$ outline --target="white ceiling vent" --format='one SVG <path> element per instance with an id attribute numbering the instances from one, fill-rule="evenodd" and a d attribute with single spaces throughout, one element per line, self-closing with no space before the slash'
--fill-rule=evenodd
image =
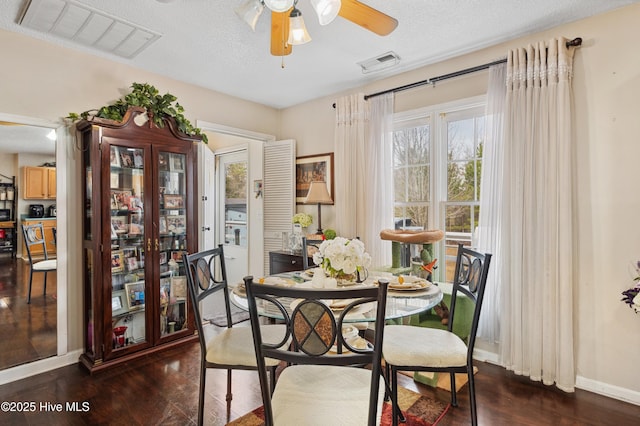
<path id="1" fill-rule="evenodd" d="M 87 46 L 99 49 L 126 58 L 133 58 L 161 36 L 160 34 L 123 20 L 85 5 L 69 0 L 31 0 L 19 22 L 22 26 L 75 42 Z"/>
<path id="2" fill-rule="evenodd" d="M 390 68 L 398 64 L 401 58 L 394 52 L 390 51 L 373 58 L 364 61 L 356 63 L 362 68 L 362 73 L 366 74 L 371 72 L 380 71 L 384 69 Z"/>

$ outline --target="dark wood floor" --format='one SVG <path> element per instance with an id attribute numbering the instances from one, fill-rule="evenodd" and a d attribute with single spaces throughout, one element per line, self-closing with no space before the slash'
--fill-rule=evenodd
<path id="1" fill-rule="evenodd" d="M 7 425 L 43 424 L 50 425 L 95 425 L 99 424 L 178 425 L 196 424 L 199 366 L 199 344 L 190 343 L 185 345 L 148 356 L 91 376 L 78 365 L 72 365 L 5 385 L 0 386 L 0 402 L 36 402 L 35 412 L 0 412 L 0 424 Z M 485 425 L 640 425 L 640 407 L 579 390 L 570 394 L 530 381 L 491 364 L 478 363 L 479 370 L 476 376 L 477 399 L 479 408 L 479 424 Z M 234 394 L 231 419 L 235 419 L 261 405 L 257 375 L 253 372 L 235 371 L 233 376 Z M 226 424 L 225 393 L 225 372 L 211 370 L 208 374 L 205 411 L 207 425 L 222 425 Z M 450 410 L 439 425 L 444 426 L 469 424 L 468 392 L 466 385 L 459 394 L 459 406 Z M 446 402 L 450 396 L 448 392 L 414 383 L 409 377 L 400 376 L 401 385 Z M 48 412 L 43 408 L 45 403 L 62 404 L 62 412 Z M 79 412 L 66 411 L 66 403 L 78 403 Z"/>
<path id="2" fill-rule="evenodd" d="M 29 273 L 29 263 L 19 259 L 13 259 L 8 255 L 0 255 L 0 370 L 55 355 L 57 351 L 56 331 L 57 327 L 56 273 L 48 273 L 47 284 L 47 294 L 43 296 L 43 273 L 34 273 L 31 304 L 27 304 Z"/>

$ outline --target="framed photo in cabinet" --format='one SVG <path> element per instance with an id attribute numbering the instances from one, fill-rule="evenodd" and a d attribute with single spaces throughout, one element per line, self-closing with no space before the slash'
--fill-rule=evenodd
<path id="1" fill-rule="evenodd" d="M 128 150 L 123 149 L 121 150 L 120 151 L 120 157 L 121 167 L 128 168 L 132 168 L 134 167 L 134 163 L 133 154 L 132 152 Z"/>
<path id="2" fill-rule="evenodd" d="M 112 316 L 115 316 L 127 313 L 128 311 L 128 307 L 126 299 L 126 295 L 124 290 L 117 290 L 112 292 Z"/>
<path id="3" fill-rule="evenodd" d="M 129 310 L 143 308 L 145 304 L 145 281 L 139 281 L 132 283 L 125 283 L 125 290 L 127 298 L 127 302 Z"/>
<path id="4" fill-rule="evenodd" d="M 111 190 L 111 210 L 128 210 L 131 202 L 130 200 L 132 196 L 132 191 L 128 190 Z"/>
<path id="5" fill-rule="evenodd" d="M 138 269 L 139 265 L 138 259 L 135 257 L 129 257 L 127 258 L 126 259 L 127 271 L 133 271 L 137 269 Z"/>
<path id="6" fill-rule="evenodd" d="M 186 220 L 185 215 L 174 215 L 170 216 L 166 216 L 167 225 L 167 229 L 169 233 L 180 234 L 184 233 L 186 229 Z"/>
<path id="7" fill-rule="evenodd" d="M 186 300 L 187 294 L 187 289 L 186 276 L 179 276 L 177 277 L 171 277 L 171 286 L 170 293 L 172 302 Z"/>
<path id="8" fill-rule="evenodd" d="M 111 219 L 111 224 L 116 234 L 122 234 L 127 233 L 128 229 L 128 217 L 126 216 L 112 216 Z"/>
<path id="9" fill-rule="evenodd" d="M 144 228 L 144 218 L 142 214 L 132 213 L 129 218 L 130 219 L 129 228 L 129 235 L 139 235 L 143 234 Z"/>
<path id="10" fill-rule="evenodd" d="M 162 265 L 167 264 L 168 260 L 168 255 L 166 251 L 164 251 L 160 253 L 159 258 L 159 264 Z"/>
<path id="11" fill-rule="evenodd" d="M 161 216 L 159 219 L 159 233 L 162 234 L 167 234 L 168 232 L 167 220 L 165 216 Z"/>
<path id="12" fill-rule="evenodd" d="M 121 167 L 120 158 L 118 150 L 118 148 L 114 146 L 110 146 L 110 165 L 113 167 Z"/>
<path id="13" fill-rule="evenodd" d="M 169 171 L 169 154 L 165 153 L 160 153 L 159 156 L 159 160 L 158 169 L 161 171 Z"/>
<path id="14" fill-rule="evenodd" d="M 170 168 L 171 171 L 182 172 L 184 172 L 184 156 L 180 154 L 173 154 L 175 155 L 171 155 L 171 159 Z"/>
<path id="15" fill-rule="evenodd" d="M 117 273 L 124 272 L 124 261 L 123 252 L 121 251 L 113 251 L 111 255 L 111 269 L 112 273 Z"/>
<path id="16" fill-rule="evenodd" d="M 166 194 L 164 196 L 164 205 L 166 209 L 179 209 L 184 208 L 184 199 L 182 195 Z"/>

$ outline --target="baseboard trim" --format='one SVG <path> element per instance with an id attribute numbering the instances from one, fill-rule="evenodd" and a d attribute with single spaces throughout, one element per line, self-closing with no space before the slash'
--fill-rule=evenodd
<path id="1" fill-rule="evenodd" d="M 589 379 L 579 375 L 576 378 L 576 382 L 575 387 L 579 389 L 595 393 L 604 396 L 626 402 L 636 405 L 640 405 L 640 392 L 590 379 Z M 493 352 L 476 348 L 474 351 L 474 359 L 496 365 L 501 365 L 498 359 L 498 354 Z"/>
<path id="2" fill-rule="evenodd" d="M 79 356 L 82 354 L 83 350 L 76 350 L 63 355 L 49 358 L 10 368 L 0 371 L 0 385 L 2 385 L 26 378 L 42 373 L 62 367 L 76 363 L 78 363 Z"/>

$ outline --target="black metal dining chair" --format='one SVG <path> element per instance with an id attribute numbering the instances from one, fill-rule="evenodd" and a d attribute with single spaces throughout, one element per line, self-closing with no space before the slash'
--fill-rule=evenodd
<path id="1" fill-rule="evenodd" d="M 229 292 L 223 250 L 224 246 L 220 245 L 216 248 L 185 256 L 186 261 L 189 296 L 192 304 L 201 348 L 201 360 L 198 413 L 198 425 L 202 425 L 204 420 L 204 400 L 207 369 L 227 369 L 227 374 L 227 421 L 229 420 L 232 397 L 232 370 L 256 370 L 257 366 L 250 327 L 244 326 L 233 327 L 231 315 Z M 202 316 L 201 307 L 203 301 L 212 299 L 219 296 L 223 302 L 223 312 L 219 312 L 226 320 L 227 325 L 222 331 L 216 334 L 209 329 L 205 329 Z M 284 325 L 262 325 L 266 339 L 274 340 L 284 332 Z M 269 359 L 264 368 L 269 370 L 272 383 L 275 383 L 275 372 L 278 362 Z"/>
<path id="2" fill-rule="evenodd" d="M 399 371 L 413 371 L 446 372 L 450 374 L 451 388 L 451 405 L 457 406 L 457 399 L 455 381 L 455 373 L 466 373 L 468 377 L 471 419 L 473 425 L 477 425 L 477 414 L 473 365 L 473 353 L 478 325 L 491 257 L 491 254 L 483 254 L 465 247 L 461 243 L 458 247 L 451 300 L 450 313 L 447 330 L 407 325 L 390 325 L 386 327 L 383 351 L 387 376 L 391 378 L 392 399 L 397 401 L 397 375 Z M 452 331 L 455 318 L 457 298 L 465 297 L 475 304 L 470 333 L 466 342 Z M 397 425 L 400 412 L 394 404 L 393 417 L 393 426 Z"/>
<path id="3" fill-rule="evenodd" d="M 264 409 L 265 425 L 334 425 L 379 426 L 385 392 L 384 380 L 381 376 L 381 353 L 384 334 L 387 287 L 388 282 L 381 280 L 379 286 L 355 287 L 348 289 L 314 289 L 253 283 L 253 277 L 245 277 L 245 281 Z M 375 332 L 370 342 L 362 340 L 352 341 L 342 335 L 346 317 L 358 310 L 375 309 Z M 265 309 L 264 303 L 281 312 L 287 330 L 276 343 L 267 342 L 260 326 L 260 309 Z M 280 360 L 288 364 L 280 374 L 273 393 L 269 387 L 266 374 L 267 361 L 272 359 Z M 284 304 L 283 300 L 292 300 L 291 304 Z M 289 338 L 292 345 L 285 345 Z"/>
<path id="4" fill-rule="evenodd" d="M 32 225 L 22 225 L 24 241 L 30 265 L 28 295 L 27 304 L 30 304 L 34 272 L 40 272 L 44 273 L 43 288 L 43 295 L 46 295 L 47 276 L 48 272 L 57 271 L 57 260 L 48 258 L 43 224 L 34 224 Z M 32 252 L 33 248 L 41 245 L 44 259 L 35 261 Z"/>

